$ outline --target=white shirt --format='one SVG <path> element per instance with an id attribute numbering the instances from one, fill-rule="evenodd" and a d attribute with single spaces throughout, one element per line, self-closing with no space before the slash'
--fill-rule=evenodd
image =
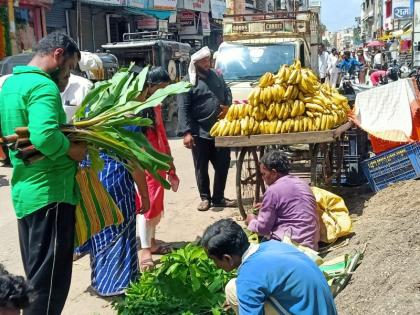
<path id="1" fill-rule="evenodd" d="M 328 64 L 328 60 L 329 56 L 328 52 L 324 51 L 319 55 L 318 56 L 318 60 L 319 72 L 320 78 L 325 78 L 327 73 Z"/>
<path id="2" fill-rule="evenodd" d="M 8 78 L 13 74 L 9 74 L 7 75 L 1 76 L 0 79 L 0 93 L 2 88 L 2 87 L 7 78 Z"/>
<path id="3" fill-rule="evenodd" d="M 339 73 L 340 71 L 340 70 L 337 66 L 339 62 L 339 57 L 338 55 L 330 54 L 328 58 L 328 73 L 332 74 L 333 73 Z"/>
<path id="4" fill-rule="evenodd" d="M 67 118 L 67 122 L 71 122 L 73 117 L 75 113 L 82 103 L 85 97 L 93 85 L 92 82 L 85 78 L 71 74 L 70 75 L 69 82 L 64 92 L 61 93 L 61 97 L 64 110 Z"/>
<path id="5" fill-rule="evenodd" d="M 376 55 L 375 53 L 374 60 L 374 64 L 377 65 L 377 64 L 382 65 L 382 53 L 377 53 Z"/>

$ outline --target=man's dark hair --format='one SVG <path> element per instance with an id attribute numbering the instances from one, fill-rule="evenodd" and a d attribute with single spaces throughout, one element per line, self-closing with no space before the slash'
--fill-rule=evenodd
<path id="1" fill-rule="evenodd" d="M 206 250 L 209 255 L 222 259 L 223 255 L 231 255 L 242 256 L 249 247 L 249 243 L 247 235 L 241 227 L 231 219 L 222 219 L 209 226 L 204 233 L 201 242 L 201 244 Z"/>
<path id="2" fill-rule="evenodd" d="M 44 56 L 52 53 L 55 49 L 62 48 L 64 51 L 64 57 L 73 56 L 76 52 L 80 60 L 81 54 L 77 44 L 72 38 L 67 35 L 63 33 L 57 32 L 53 32 L 42 38 L 34 48 L 35 53 L 38 55 Z"/>
<path id="3" fill-rule="evenodd" d="M 344 57 L 345 56 L 350 58 L 351 56 L 351 55 L 350 51 L 345 51 L 344 53 Z"/>
<path id="4" fill-rule="evenodd" d="M 27 307 L 30 303 L 32 295 L 32 290 L 26 281 L 22 276 L 17 276 L 9 274 L 4 268 L 5 267 L 0 263 L 0 308 L 3 307 L 18 309 L 22 309 Z"/>
<path id="5" fill-rule="evenodd" d="M 146 80 L 148 84 L 152 84 L 154 85 L 162 83 L 169 83 L 171 80 L 168 73 L 163 67 L 159 66 L 160 67 L 152 67 L 148 72 L 147 76 L 147 80 Z"/>
<path id="6" fill-rule="evenodd" d="M 279 150 L 271 150 L 264 154 L 260 161 L 260 163 L 264 165 L 267 169 L 271 170 L 275 170 L 277 172 L 285 175 L 289 174 L 290 165 L 289 160 L 286 154 L 283 152 Z"/>

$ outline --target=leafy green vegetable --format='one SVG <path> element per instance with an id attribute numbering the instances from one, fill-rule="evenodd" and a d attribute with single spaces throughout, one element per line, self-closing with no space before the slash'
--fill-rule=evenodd
<path id="1" fill-rule="evenodd" d="M 224 287 L 229 280 L 234 277 L 235 273 L 227 273 L 215 266 L 201 247 L 190 244 L 185 247 L 162 257 L 161 264 L 157 269 L 143 273 L 139 281 L 134 283 L 127 289 L 125 299 L 117 300 L 113 305 L 120 315 L 187 315 L 210 314 L 217 315 L 232 314 L 222 308 L 225 300 Z"/>

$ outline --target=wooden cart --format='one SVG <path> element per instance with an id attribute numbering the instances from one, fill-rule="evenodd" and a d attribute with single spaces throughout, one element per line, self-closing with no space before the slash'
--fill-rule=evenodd
<path id="1" fill-rule="evenodd" d="M 288 146 L 302 144 L 309 144 L 310 182 L 314 185 L 319 183 L 330 184 L 332 177 L 337 176 L 339 179 L 343 156 L 342 148 L 338 142 L 345 131 L 351 128 L 353 123 L 349 122 L 333 130 L 313 132 L 292 133 L 284 134 L 241 136 L 215 137 L 215 141 L 216 147 L 224 147 L 237 148 L 240 150 L 236 165 L 237 170 L 236 175 L 236 189 L 238 205 L 242 217 L 245 218 L 248 210 L 250 210 L 255 202 L 259 202 L 262 195 L 265 191 L 265 186 L 260 173 L 259 164 L 259 160 L 269 146 Z M 322 150 L 323 156 L 322 162 L 319 162 L 319 154 Z M 319 168 L 324 176 L 319 177 Z M 334 168 L 336 172 L 332 174 Z"/>

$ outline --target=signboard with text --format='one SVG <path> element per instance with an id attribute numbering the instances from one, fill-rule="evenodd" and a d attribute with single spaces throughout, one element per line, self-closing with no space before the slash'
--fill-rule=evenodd
<path id="1" fill-rule="evenodd" d="M 184 27 L 189 26 L 194 26 L 195 24 L 195 13 L 191 11 L 181 11 L 179 15 L 178 13 L 179 18 L 180 26 Z"/>
<path id="2" fill-rule="evenodd" d="M 393 0 L 392 5 L 393 16 L 394 20 L 399 20 L 404 19 L 411 18 L 413 13 L 412 6 L 412 1 L 408 0 Z"/>
<path id="3" fill-rule="evenodd" d="M 109 5 L 122 5 L 123 0 L 90 0 L 85 2 L 88 2 L 100 4 Z"/>
<path id="4" fill-rule="evenodd" d="M 209 12 L 210 10 L 209 0 L 184 0 L 184 5 L 183 9 L 195 11 L 205 12 Z"/>
<path id="5" fill-rule="evenodd" d="M 209 35 L 211 31 L 210 25 L 209 14 L 205 12 L 201 12 L 201 20 L 203 35 Z"/>
<path id="6" fill-rule="evenodd" d="M 213 19 L 217 19 L 222 20 L 225 13 L 227 11 L 226 2 L 221 0 L 210 0 L 210 4 L 212 17 Z"/>
<path id="7" fill-rule="evenodd" d="M 153 30 L 157 29 L 157 19 L 153 17 L 144 15 L 143 16 L 139 16 L 139 18 L 137 22 L 137 25 L 138 29 L 147 30 Z"/>
<path id="8" fill-rule="evenodd" d="M 177 4 L 177 0 L 154 0 L 154 5 L 153 5 L 155 9 L 168 10 L 176 10 Z"/>
<path id="9" fill-rule="evenodd" d="M 147 8 L 147 1 L 149 0 L 127 0 L 127 5 L 131 7 L 140 8 Z"/>

